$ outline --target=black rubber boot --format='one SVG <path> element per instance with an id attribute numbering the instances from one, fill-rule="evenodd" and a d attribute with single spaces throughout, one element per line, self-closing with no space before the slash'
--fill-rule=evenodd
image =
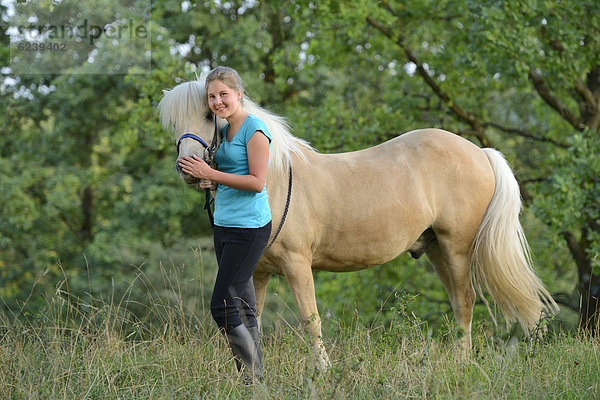
<path id="1" fill-rule="evenodd" d="M 238 370 L 244 374 L 244 377 L 249 384 L 255 380 L 262 380 L 263 378 L 262 365 L 258 350 L 253 337 L 248 329 L 242 324 L 227 332 L 226 335 L 229 345 L 235 358 Z"/>
<path id="2" fill-rule="evenodd" d="M 258 326 L 253 327 L 247 328 L 251 335 L 253 339 L 255 346 L 258 359 L 259 362 L 262 367 L 262 361 L 261 340 L 261 335 Z"/>

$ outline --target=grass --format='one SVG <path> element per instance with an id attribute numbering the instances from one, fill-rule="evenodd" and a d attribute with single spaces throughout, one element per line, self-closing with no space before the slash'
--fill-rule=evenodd
<path id="1" fill-rule="evenodd" d="M 507 345 L 481 332 L 474 335 L 472 356 L 460 362 L 453 357 L 453 333 L 451 328 L 440 338 L 428 337 L 423 322 L 403 312 L 388 326 L 367 327 L 357 321 L 349 327 L 337 326 L 333 335 L 325 339 L 333 367 L 325 373 L 315 371 L 308 338 L 303 332 L 286 323 L 264 337 L 263 348 L 266 379 L 262 385 L 244 386 L 236 371 L 228 349 L 208 317 L 189 315 L 178 302 L 155 302 L 148 305 L 153 315 L 152 321 L 139 320 L 126 310 L 125 302 L 94 305 L 74 304 L 58 293 L 42 314 L 17 318 L 0 317 L 0 399 L 244 399 L 409 399 L 413 398 L 474 399 L 600 399 L 600 341 L 583 335 L 555 334 L 538 341 Z"/>

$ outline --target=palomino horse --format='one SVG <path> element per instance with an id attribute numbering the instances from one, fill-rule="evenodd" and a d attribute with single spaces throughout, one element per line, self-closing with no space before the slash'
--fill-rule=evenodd
<path id="1" fill-rule="evenodd" d="M 285 275 L 293 293 L 300 316 L 311 336 L 319 365 L 324 368 L 330 363 L 321 338 L 321 325 L 315 296 L 312 269 L 340 272 L 357 270 L 382 264 L 407 251 L 416 259 L 426 252 L 447 291 L 456 321 L 464 334 L 458 341 L 459 352 L 464 354 L 470 349 L 472 313 L 476 295 L 471 278 L 471 264 L 476 285 L 483 299 L 482 287 L 488 292 L 509 322 L 519 321 L 526 333 L 535 327 L 544 310 L 553 311 L 557 306 L 532 269 L 528 246 L 518 218 L 521 202 L 518 184 L 508 164 L 500 153 L 492 149 L 482 149 L 457 135 L 438 129 L 427 129 L 409 132 L 377 146 L 359 151 L 337 154 L 319 154 L 304 141 L 291 135 L 284 120 L 245 98 L 243 104 L 245 110 L 260 117 L 267 125 L 273 137 L 267 184 L 273 219 L 273 236 L 280 225 L 288 196 L 289 170 L 294 174 L 288 213 L 281 232 L 260 261 L 254 274 L 258 317 L 262 313 L 269 278 L 274 274 Z M 163 126 L 174 129 L 178 139 L 187 132 L 197 135 L 205 144 L 189 136 L 180 141 L 179 156 L 203 155 L 213 137 L 213 121 L 207 102 L 203 83 L 191 80 L 166 91 L 158 107 Z M 196 179 L 180 172 L 185 183 L 196 184 Z"/>

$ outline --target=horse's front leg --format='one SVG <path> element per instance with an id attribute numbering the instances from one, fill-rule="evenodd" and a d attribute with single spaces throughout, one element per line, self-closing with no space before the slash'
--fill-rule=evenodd
<path id="1" fill-rule="evenodd" d="M 253 281 L 255 290 L 256 304 L 256 316 L 259 326 L 262 330 L 261 320 L 266 294 L 266 290 L 272 273 L 256 269 L 254 272 L 253 277 Z"/>
<path id="2" fill-rule="evenodd" d="M 322 340 L 321 321 L 318 312 L 313 277 L 311 267 L 309 262 L 288 264 L 288 270 L 284 272 L 298 307 L 299 313 L 302 321 L 312 339 L 313 350 L 316 357 L 317 367 L 322 370 L 326 370 L 330 366 L 330 362 Z"/>

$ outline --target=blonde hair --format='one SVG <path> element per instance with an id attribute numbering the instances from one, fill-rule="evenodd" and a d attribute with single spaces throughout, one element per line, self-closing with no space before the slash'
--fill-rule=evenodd
<path id="1" fill-rule="evenodd" d="M 208 86 L 212 81 L 218 80 L 222 82 L 230 88 L 234 90 L 242 93 L 241 102 L 243 106 L 243 101 L 245 90 L 242 79 L 238 73 L 234 69 L 227 67 L 219 66 L 212 70 L 207 76 L 205 82 L 205 91 L 208 91 Z"/>

